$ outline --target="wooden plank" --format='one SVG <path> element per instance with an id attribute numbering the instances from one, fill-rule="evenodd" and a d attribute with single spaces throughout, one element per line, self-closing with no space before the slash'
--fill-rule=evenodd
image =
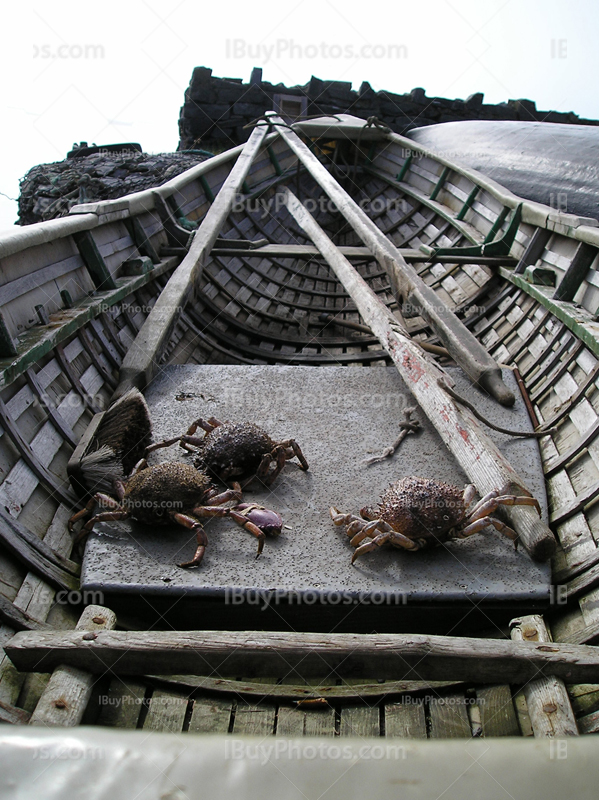
<path id="1" fill-rule="evenodd" d="M 0 508 L 0 542 L 16 559 L 55 587 L 67 590 L 76 590 L 80 586 L 76 576 L 80 573 L 79 565 L 55 552 L 44 541 L 39 539 L 24 526 Z"/>
<path id="2" fill-rule="evenodd" d="M 599 712 L 594 712 L 578 719 L 578 723 L 579 729 L 581 734 L 595 734 L 599 733 Z"/>
<path id="3" fill-rule="evenodd" d="M 551 296 L 552 288 L 530 284 L 520 275 L 515 275 L 512 270 L 499 267 L 499 271 L 502 277 L 506 279 L 534 298 L 542 305 L 551 311 L 552 315 L 565 324 L 578 338 L 582 340 L 595 356 L 599 356 L 599 338 L 597 334 L 597 324 L 594 314 L 570 302 L 555 301 Z"/>
<path id="4" fill-rule="evenodd" d="M 306 710 L 297 707 L 279 706 L 277 716 L 277 725 L 276 732 L 277 736 L 286 736 L 290 737 L 301 736 L 335 736 L 335 711 L 330 705 L 317 710 Z"/>
<path id="5" fill-rule="evenodd" d="M 385 724 L 385 733 L 386 737 L 396 737 L 416 739 L 427 739 L 427 732 L 424 705 L 424 698 L 419 698 L 416 702 L 391 704 L 385 706 L 384 714 Z"/>
<path id="6" fill-rule="evenodd" d="M 67 665 L 60 665 L 55 670 L 30 719 L 30 724 L 51 727 L 72 727 L 80 723 L 90 698 L 95 679 L 93 675 Z M 80 636 L 94 636 L 93 632 L 112 629 L 116 624 L 116 617 L 113 612 L 101 606 L 90 605 L 83 612 L 76 628 Z"/>
<path id="7" fill-rule="evenodd" d="M 231 716 L 232 706 L 232 701 L 219 698 L 211 698 L 201 697 L 195 699 L 189 726 L 189 733 L 196 733 L 227 734 L 229 731 Z"/>
<path id="8" fill-rule="evenodd" d="M 9 415 L 5 405 L 0 398 L 0 422 L 18 450 L 28 467 L 47 488 L 64 502 L 74 507 L 77 503 L 76 497 L 69 491 L 65 487 L 51 471 L 45 467 L 30 445 L 22 436 L 17 426 Z"/>
<path id="9" fill-rule="evenodd" d="M 521 690 L 514 695 L 514 706 L 516 713 L 520 732 L 523 737 L 532 737 L 534 736 L 524 692 Z"/>
<path id="10" fill-rule="evenodd" d="M 436 293 L 426 285 L 411 266 L 407 264 L 395 246 L 337 182 L 293 131 L 281 125 L 281 120 L 273 113 L 269 113 L 269 118 L 284 139 L 375 257 L 386 270 L 398 305 L 404 299 L 417 308 L 439 337 L 454 359 L 476 383 L 480 384 L 502 404 L 513 405 L 515 399 L 513 394 L 504 384 L 499 367 L 482 345 L 454 314 L 442 305 Z"/>
<path id="11" fill-rule="evenodd" d="M 367 737 L 377 737 L 381 735 L 380 726 L 380 714 L 379 707 L 354 707 L 344 708 L 341 710 L 340 731 L 340 736 Z"/>
<path id="12" fill-rule="evenodd" d="M 370 327 L 392 359 L 400 374 L 421 407 L 481 495 L 510 486 L 516 494 L 530 494 L 523 481 L 496 446 L 482 429 L 469 409 L 455 403 L 443 389 L 442 385 L 451 385 L 451 381 L 443 370 L 425 356 L 417 345 L 410 339 L 402 325 L 385 306 L 381 304 L 366 282 L 341 254 L 303 206 L 290 191 L 286 190 L 287 207 L 303 229 L 308 233 L 356 304 L 365 323 Z M 522 543 L 532 557 L 539 560 L 547 560 L 556 550 L 555 536 L 531 506 L 516 505 L 502 509 L 519 536 Z"/>
<path id="13" fill-rule="evenodd" d="M 548 737 L 577 736 L 578 732 L 574 715 L 566 688 L 562 680 L 556 675 L 548 674 L 536 680 L 530 680 L 523 688 L 535 737 Z M 542 617 L 535 615 L 514 619 L 511 624 L 511 636 L 514 641 L 551 642 L 551 637 Z"/>
<path id="14" fill-rule="evenodd" d="M 360 702 L 387 699 L 413 693 L 457 686 L 455 681 L 387 681 L 383 683 L 362 683 L 354 685 L 338 685 L 320 682 L 316 685 L 303 684 L 299 685 L 293 681 L 270 684 L 191 675 L 149 675 L 150 679 L 174 686 L 183 686 L 194 690 L 199 689 L 207 692 L 221 694 L 230 694 L 240 697 L 255 698 L 266 698 L 278 700 L 326 699 L 330 701 L 341 701 L 345 703 Z"/>
<path id="15" fill-rule="evenodd" d="M 430 738 L 471 738 L 471 730 L 464 695 L 449 695 L 451 696 L 431 698 L 429 709 L 431 731 L 430 729 Z"/>
<path id="16" fill-rule="evenodd" d="M 486 737 L 507 736 L 520 736 L 520 731 L 509 685 L 501 685 L 501 686 L 481 688 L 477 689 L 477 704 L 480 710 L 482 730 L 482 735 Z"/>
<path id="17" fill-rule="evenodd" d="M 68 443 L 74 448 L 77 443 L 75 436 L 72 430 L 68 425 L 60 413 L 48 400 L 43 386 L 39 382 L 36 374 L 33 369 L 28 369 L 25 374 L 28 381 L 38 401 L 48 415 L 54 425 Z"/>
<path id="18" fill-rule="evenodd" d="M 156 689 L 153 693 L 149 703 L 148 712 L 143 724 L 143 729 L 171 733 L 178 733 L 182 732 L 189 701 L 187 696 Z"/>
<path id="19" fill-rule="evenodd" d="M 66 341 L 90 320 L 100 315 L 109 307 L 117 304 L 148 284 L 164 273 L 169 271 L 177 264 L 178 258 L 163 259 L 150 273 L 125 279 L 119 279 L 117 288 L 109 292 L 91 295 L 78 301 L 77 306 L 61 313 L 61 323 L 33 327 L 20 337 L 18 345 L 18 357 L 3 359 L 0 364 L 0 387 L 8 386 L 21 374 L 38 362 L 58 345 Z"/>
<path id="20" fill-rule="evenodd" d="M 101 710 L 97 722 L 98 726 L 114 727 L 128 729 L 133 729 L 137 728 L 138 721 L 143 705 L 146 687 L 140 683 L 129 680 L 125 681 L 119 678 L 113 678 L 107 694 L 100 698 Z"/>
<path id="21" fill-rule="evenodd" d="M 233 731 L 234 735 L 267 736 L 274 734 L 275 718 L 275 712 L 276 710 L 274 706 L 257 705 L 242 703 L 238 703 L 235 712 Z"/>
<path id="22" fill-rule="evenodd" d="M 91 634 L 59 630 L 50 632 L 23 631 L 16 634 L 4 647 L 17 669 L 48 672 L 63 663 L 96 673 L 114 670 L 117 674 L 172 673 L 197 673 L 213 670 L 219 674 L 277 677 L 292 670 L 305 677 L 320 677 L 324 670 L 346 678 L 435 680 L 452 674 L 455 679 L 489 683 L 524 683 L 540 676 L 554 675 L 573 683 L 599 683 L 599 649 L 587 645 L 482 639 L 416 634 L 328 634 L 276 632 L 178 631 L 103 631 Z"/>
<path id="23" fill-rule="evenodd" d="M 0 723 L 9 724 L 28 724 L 31 715 L 26 711 L 20 708 L 4 703 L 0 701 Z"/>
<path id="24" fill-rule="evenodd" d="M 582 241 L 578 247 L 567 269 L 555 291 L 553 298 L 556 301 L 573 301 L 576 294 L 590 269 L 593 262 L 597 255 L 597 248 Z"/>
<path id="25" fill-rule="evenodd" d="M 150 382 L 158 365 L 160 355 L 167 343 L 180 315 L 192 294 L 211 250 L 232 207 L 235 197 L 247 175 L 253 161 L 262 145 L 267 127 L 255 128 L 198 229 L 188 253 L 172 275 L 130 348 L 122 364 L 120 375 L 122 392 L 135 385 L 141 389 Z"/>
<path id="26" fill-rule="evenodd" d="M 15 630 L 51 630 L 51 627 L 44 622 L 23 611 L 17 607 L 7 598 L 0 594 L 0 620 Z"/>
<path id="27" fill-rule="evenodd" d="M 567 687 L 573 711 L 577 718 L 599 710 L 599 685 L 595 684 L 580 684 L 576 685 L 568 685 Z"/>
<path id="28" fill-rule="evenodd" d="M 13 606 L 41 621 L 45 621 L 54 601 L 55 591 L 46 583 L 34 573 L 28 572 L 15 598 Z M 63 555 L 69 554 L 71 547 L 71 538 L 67 528 L 67 521 L 71 514 L 71 510 L 61 505 L 58 509 L 46 533 L 44 540 L 53 550 Z M 0 655 L 0 698 L 12 704 L 16 703 L 23 681 L 23 676 L 18 674 L 9 660 L 5 655 Z M 4 626 L 0 626 L 0 645 L 3 645 L 14 632 L 13 628 L 8 629 Z"/>

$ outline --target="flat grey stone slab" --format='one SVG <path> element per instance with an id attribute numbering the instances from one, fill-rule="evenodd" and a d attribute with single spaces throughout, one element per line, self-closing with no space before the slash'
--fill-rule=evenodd
<path id="1" fill-rule="evenodd" d="M 424 431 L 407 437 L 393 458 L 365 467 L 364 459 L 379 453 L 396 439 L 404 409 L 414 401 L 394 368 L 235 366 L 168 366 L 153 383 L 146 395 L 153 416 L 155 441 L 181 434 L 195 418 L 215 416 L 222 420 L 251 421 L 265 428 L 273 439 L 296 438 L 310 465 L 305 473 L 291 460 L 270 489 L 256 482 L 248 487 L 243 498 L 275 509 L 283 516 L 285 527 L 279 538 L 267 538 L 263 554 L 256 560 L 256 540 L 228 518 L 205 521 L 209 544 L 200 569 L 181 569 L 177 563 L 192 558 L 196 538 L 181 526 L 147 526 L 128 521 L 98 524 L 87 545 L 83 568 L 83 590 L 103 590 L 110 606 L 110 594 L 133 597 L 165 596 L 186 603 L 195 598 L 233 605 L 249 600 L 276 603 L 288 592 L 301 604 L 309 626 L 324 606 L 338 605 L 338 615 L 347 614 L 347 606 L 360 602 L 393 606 L 394 614 L 409 613 L 419 604 L 437 606 L 506 603 L 523 611 L 549 603 L 549 565 L 538 565 L 495 529 L 427 551 L 413 553 L 384 547 L 351 564 L 352 549 L 343 528 L 335 528 L 328 514 L 329 505 L 356 514 L 365 504 L 375 505 L 382 490 L 402 476 L 421 476 L 462 486 L 469 481 L 422 412 L 416 412 Z M 544 483 L 536 441 L 490 433 L 546 509 Z M 517 429 L 531 429 L 524 405 L 520 398 L 514 409 L 505 409 L 473 387 L 458 369 L 452 371 L 458 389 L 498 424 Z M 150 461 L 188 460 L 179 447 L 154 452 Z M 503 376 L 519 398 L 518 388 L 509 370 Z"/>

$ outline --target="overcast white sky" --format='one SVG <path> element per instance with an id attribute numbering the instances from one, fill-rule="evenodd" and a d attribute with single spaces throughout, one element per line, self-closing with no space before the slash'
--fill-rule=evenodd
<path id="1" fill-rule="evenodd" d="M 477 91 L 484 91 L 486 103 L 521 98 L 534 99 L 541 110 L 573 111 L 584 117 L 599 118 L 598 66 L 599 3 L 595 0 L 426 0 L 385 4 L 350 0 L 303 0 L 287 3 L 272 0 L 193 2 L 189 0 L 126 0 L 25 2 L 3 5 L 0 43 L 2 142 L 0 162 L 0 231 L 12 225 L 16 217 L 16 199 L 19 180 L 33 164 L 63 159 L 75 140 L 102 143 L 137 140 L 147 152 L 175 151 L 178 140 L 178 114 L 194 66 L 210 66 L 215 76 L 249 79 L 252 67 L 261 65 L 265 81 L 304 85 L 313 74 L 323 79 L 351 81 L 355 90 L 366 79 L 375 88 L 401 93 L 422 85 L 429 95 L 464 98 Z"/>

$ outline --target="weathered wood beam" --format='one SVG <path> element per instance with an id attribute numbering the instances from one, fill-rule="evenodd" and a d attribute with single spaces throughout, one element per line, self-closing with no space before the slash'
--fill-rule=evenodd
<path id="1" fill-rule="evenodd" d="M 523 688 L 535 737 L 559 738 L 565 736 L 578 736 L 578 731 L 576 721 L 564 681 L 554 675 L 541 677 L 525 684 Z M 512 641 L 543 642 L 552 642 L 551 636 L 541 616 L 533 615 L 515 619 L 510 624 Z"/>
<path id="2" fill-rule="evenodd" d="M 42 629 L 51 628 L 46 623 L 33 617 L 29 614 L 16 606 L 4 596 L 0 594 L 0 622 L 4 623 L 13 629 L 18 631 L 25 630 Z"/>
<path id="3" fill-rule="evenodd" d="M 311 259 L 320 257 L 319 251 L 310 245 L 270 244 L 257 248 L 221 247 L 217 244 L 212 251 L 212 256 L 236 256 L 251 257 Z M 416 263 L 433 261 L 439 263 L 488 265 L 489 266 L 513 266 L 518 262 L 515 258 L 507 256 L 501 257 L 482 257 L 441 255 L 434 258 L 416 249 L 397 248 L 407 263 Z M 340 246 L 339 251 L 348 258 L 373 259 L 370 249 L 366 247 L 356 246 Z"/>
<path id="4" fill-rule="evenodd" d="M 399 305 L 405 300 L 418 309 L 456 361 L 473 380 L 496 398 L 503 405 L 513 405 L 515 398 L 503 381 L 499 366 L 476 338 L 450 310 L 445 307 L 432 289 L 426 285 L 411 266 L 407 264 L 401 253 L 368 216 L 341 187 L 297 135 L 282 123 L 281 119 L 272 112 L 266 112 L 272 124 L 361 239 L 388 274 L 391 286 Z"/>
<path id="5" fill-rule="evenodd" d="M 286 200 L 289 211 L 319 249 L 355 303 L 364 321 L 377 337 L 394 362 L 401 376 L 422 408 L 481 495 L 508 485 L 518 494 L 528 492 L 523 481 L 489 437 L 484 432 L 471 412 L 463 406 L 456 405 L 450 396 L 441 388 L 440 381 L 451 383 L 449 376 L 436 364 L 427 358 L 386 306 L 382 304 L 366 282 L 339 251 L 305 208 L 290 191 L 286 189 Z M 538 560 L 546 560 L 554 553 L 556 545 L 554 535 L 531 506 L 513 506 L 502 509 L 519 535 L 520 540 L 532 557 Z"/>
<path id="6" fill-rule="evenodd" d="M 247 175 L 254 159 L 262 146 L 266 132 L 266 127 L 258 127 L 253 132 L 195 234 L 193 241 L 188 253 L 172 275 L 131 346 L 123 362 L 120 373 L 119 395 L 133 386 L 143 389 L 151 380 L 158 365 L 159 358 L 186 304 L 191 298 L 209 254 L 231 210 L 235 197 Z"/>
<path id="7" fill-rule="evenodd" d="M 30 715 L 27 711 L 22 709 L 0 701 L 0 723 L 21 725 L 29 723 Z"/>
<path id="8" fill-rule="evenodd" d="M 209 673 L 222 676 L 273 677 L 295 674 L 304 678 L 334 673 L 337 677 L 403 680 L 465 680 L 480 683 L 523 683 L 551 674 L 571 683 L 599 683 L 599 649 L 588 645 L 544 644 L 533 642 L 406 634 L 328 634 L 279 632 L 167 631 L 106 631 L 92 632 L 55 630 L 50 632 L 25 631 L 17 633 L 5 646 L 6 653 L 18 670 L 48 672 L 63 664 L 99 675 L 109 671 L 115 674 L 194 674 Z"/>
<path id="9" fill-rule="evenodd" d="M 204 677 L 189 675 L 150 675 L 145 676 L 160 683 L 219 695 L 224 694 L 232 694 L 236 696 L 258 698 L 277 701 L 284 700 L 303 700 L 324 698 L 330 701 L 362 702 L 366 699 L 370 702 L 386 698 L 398 697 L 408 694 L 429 692 L 436 694 L 441 690 L 458 687 L 462 684 L 458 681 L 387 681 L 383 683 L 348 685 L 306 685 L 253 683 L 249 681 L 229 680 L 216 677 Z"/>
<path id="10" fill-rule="evenodd" d="M 80 723 L 90 698 L 95 679 L 92 674 L 69 666 L 59 665 L 55 670 L 39 700 L 37 705 L 29 721 L 31 725 L 42 725 L 46 727 L 71 727 Z M 116 615 L 108 609 L 100 606 L 90 605 L 84 610 L 76 627 L 76 631 L 83 636 L 100 631 L 113 629 L 116 624 Z"/>

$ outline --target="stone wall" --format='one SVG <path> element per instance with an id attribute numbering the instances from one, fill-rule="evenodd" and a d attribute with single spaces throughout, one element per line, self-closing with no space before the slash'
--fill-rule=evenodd
<path id="1" fill-rule="evenodd" d="M 204 160 L 208 156 L 200 154 L 166 153 L 152 155 L 138 152 L 118 153 L 101 151 L 94 154 L 36 166 L 25 175 L 20 184 L 19 209 L 19 224 L 24 225 L 48 220 L 66 215 L 72 206 L 80 203 L 112 199 L 160 185 Z"/>
<path id="2" fill-rule="evenodd" d="M 347 113 L 364 118 L 376 116 L 396 132 L 404 135 L 413 128 L 444 122 L 477 119 L 533 121 L 593 125 L 598 125 L 599 121 L 582 119 L 572 112 L 538 111 L 534 102 L 526 99 L 512 100 L 495 105 L 485 104 L 483 93 L 476 93 L 465 100 L 428 97 L 423 88 L 417 88 L 406 94 L 396 94 L 386 91 L 375 92 L 368 82 L 363 82 L 358 92 L 354 91 L 350 82 L 326 81 L 314 77 L 304 86 L 287 87 L 262 81 L 262 69 L 254 69 L 249 83 L 245 84 L 239 79 L 213 77 L 211 68 L 197 67 L 193 72 L 179 119 L 180 139 L 179 150 L 201 147 L 222 150 L 247 140 L 250 132 L 244 126 L 274 107 L 275 94 L 283 94 L 307 99 L 307 115 Z"/>

